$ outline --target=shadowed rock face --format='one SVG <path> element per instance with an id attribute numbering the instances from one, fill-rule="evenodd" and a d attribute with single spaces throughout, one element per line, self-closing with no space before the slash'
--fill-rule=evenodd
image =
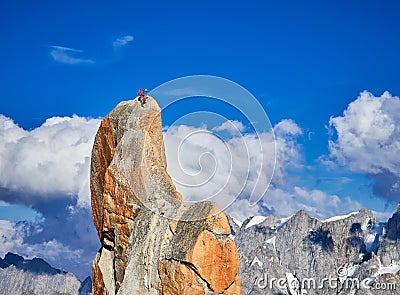
<path id="1" fill-rule="evenodd" d="M 238 275 L 239 259 L 235 244 L 229 237 L 230 227 L 227 218 L 214 203 L 208 202 L 197 203 L 188 208 L 183 202 L 166 170 L 166 161 L 163 141 L 160 109 L 153 98 L 149 98 L 143 109 L 137 100 L 122 102 L 102 121 L 96 136 L 92 152 L 91 175 L 91 194 L 93 218 L 102 245 L 93 262 L 93 294 L 241 294 L 241 281 Z"/>
<path id="2" fill-rule="evenodd" d="M 387 225 L 384 229 L 384 234 L 380 237 L 379 242 L 378 254 L 383 265 L 389 265 L 398 262 L 400 265 L 400 202 L 396 211 L 393 215 L 388 221 Z M 399 283 L 400 282 L 400 278 L 398 278 Z"/>

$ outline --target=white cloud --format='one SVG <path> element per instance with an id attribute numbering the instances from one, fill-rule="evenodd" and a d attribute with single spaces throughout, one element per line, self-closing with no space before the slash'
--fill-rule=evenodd
<path id="1" fill-rule="evenodd" d="M 251 206 L 248 200 L 246 199 L 238 199 L 229 206 L 225 211 L 228 214 L 233 217 L 242 222 L 246 219 L 251 216 L 256 216 L 261 214 L 262 210 L 257 204 Z"/>
<path id="2" fill-rule="evenodd" d="M 274 126 L 274 130 L 275 134 L 279 137 L 281 135 L 286 136 L 290 135 L 295 136 L 302 135 L 303 133 L 302 129 L 292 120 L 290 119 L 284 119 Z"/>
<path id="3" fill-rule="evenodd" d="M 354 171 L 375 174 L 387 170 L 393 173 L 400 174 L 400 98 L 385 92 L 381 97 L 376 97 L 364 90 L 356 100 L 351 103 L 341 116 L 330 119 L 329 125 L 335 129 L 337 134 L 337 141 L 330 140 L 329 144 L 331 156 L 337 159 L 341 164 L 348 165 L 350 169 Z"/>
<path id="4" fill-rule="evenodd" d="M 0 195 L 1 203 L 22 204 L 38 212 L 41 218 L 33 221 L 16 223 L 8 221 L 0 221 L 0 254 L 11 251 L 29 258 L 35 256 L 43 258 L 55 266 L 65 268 L 72 271 L 83 278 L 89 274 L 91 261 L 98 247 L 99 242 L 92 221 L 90 206 L 89 177 L 90 157 L 94 137 L 100 123 L 100 119 L 90 119 L 76 116 L 68 117 L 53 117 L 48 119 L 40 126 L 30 131 L 21 128 L 10 119 L 0 114 Z"/>
<path id="5" fill-rule="evenodd" d="M 134 40 L 134 37 L 130 35 L 125 35 L 127 36 L 120 37 L 116 39 L 113 43 L 113 47 L 116 48 L 122 47 L 127 45 L 130 42 Z"/>
<path id="6" fill-rule="evenodd" d="M 69 199 L 65 198 L 63 199 L 53 200 L 49 199 L 44 201 L 35 207 L 42 213 L 42 218 L 31 221 L 26 221 L 14 222 L 7 220 L 0 220 L 0 256 L 4 256 L 5 253 L 12 252 L 23 256 L 26 258 L 39 257 L 44 259 L 55 267 L 65 269 L 73 272 L 82 279 L 90 274 L 91 262 L 95 254 L 99 247 L 99 243 L 95 229 L 92 220 L 90 208 L 85 208 L 77 206 Z M 72 205 L 75 206 L 73 212 L 68 208 Z"/>
<path id="7" fill-rule="evenodd" d="M 281 188 L 271 186 L 261 201 L 256 206 L 250 206 L 247 200 L 243 199 L 237 200 L 227 208 L 226 212 L 243 222 L 248 216 L 263 215 L 267 215 L 271 214 L 280 217 L 288 217 L 300 210 L 305 210 L 311 216 L 320 219 L 325 219 L 333 216 L 342 215 L 351 212 L 357 211 L 363 208 L 362 204 L 348 197 L 342 198 L 336 195 L 331 195 L 319 190 L 308 190 L 307 188 L 295 186 L 294 188 L 285 187 Z"/>
<path id="8" fill-rule="evenodd" d="M 245 130 L 245 127 L 242 122 L 235 120 L 227 120 L 219 126 L 213 128 L 212 130 L 215 131 L 226 131 L 230 133 L 232 135 L 238 135 Z"/>
<path id="9" fill-rule="evenodd" d="M 81 56 L 84 51 L 79 49 L 69 48 L 71 47 L 57 46 L 47 46 L 51 49 L 49 53 L 53 60 L 57 62 L 62 63 L 74 65 L 81 64 L 94 64 L 96 61 L 90 58 L 86 58 Z M 125 46 L 129 43 L 134 40 L 134 37 L 130 35 L 126 35 L 118 38 L 113 41 L 112 45 L 114 49 L 120 48 Z M 101 62 L 104 64 L 105 61 Z"/>
<path id="10" fill-rule="evenodd" d="M 48 119 L 39 127 L 31 131 L 27 131 L 21 128 L 10 119 L 0 114 L 0 188 L 21 194 L 20 197 L 27 203 L 30 201 L 26 199 L 35 194 L 44 197 L 63 195 L 79 195 L 79 204 L 86 205 L 90 204 L 88 176 L 89 175 L 90 155 L 95 133 L 100 123 L 100 119 L 89 119 L 76 116 L 70 117 L 55 117 Z"/>
<path id="11" fill-rule="evenodd" d="M 68 47 L 60 46 L 49 46 L 50 48 L 62 51 L 76 52 L 81 53 L 79 52 L 83 52 L 83 50 L 76 49 Z"/>
<path id="12" fill-rule="evenodd" d="M 262 197 L 271 180 L 272 175 L 275 167 L 273 183 L 277 185 L 284 182 L 286 175 L 286 166 L 301 167 L 302 158 L 294 135 L 301 134 L 300 129 L 296 130 L 296 124 L 291 122 L 293 129 L 288 130 L 289 134 L 285 133 L 282 128 L 275 139 L 272 132 L 261 133 L 258 138 L 254 133 L 235 134 L 232 138 L 224 140 L 212 133 L 217 130 L 226 130 L 229 123 L 225 123 L 211 130 L 182 125 L 170 127 L 165 135 L 165 144 L 168 163 L 168 170 L 179 190 L 187 201 L 193 202 L 208 199 L 217 202 L 223 209 L 236 199 L 251 196 L 252 203 Z M 244 126 L 233 121 L 237 128 L 243 130 Z"/>
<path id="13" fill-rule="evenodd" d="M 216 201 L 223 209 L 236 199 L 248 199 L 252 194 L 263 198 L 261 203 L 249 209 L 242 208 L 245 212 L 254 213 L 256 209 L 261 211 L 267 208 L 278 215 L 291 214 L 300 209 L 305 209 L 319 217 L 328 217 L 334 214 L 346 213 L 348 208 L 359 208 L 360 204 L 349 199 L 344 199 L 316 190 L 311 191 L 291 184 L 288 169 L 292 168 L 303 169 L 303 159 L 297 139 L 302 133 L 301 129 L 293 120 L 283 120 L 274 127 L 276 137 L 270 132 L 262 133 L 259 138 L 252 133 L 237 134 L 225 140 L 212 134 L 213 130 L 227 130 L 227 124 L 233 124 L 243 131 L 244 127 L 241 122 L 233 121 L 225 122 L 212 130 L 181 125 L 169 128 L 165 135 L 165 145 L 169 171 L 178 189 L 187 201 L 192 202 L 208 199 Z M 0 115 L 0 188 L 13 192 L 12 196 L 20 199 L 1 198 L 6 202 L 21 201 L 28 205 L 32 204 L 32 196 L 50 198 L 63 198 L 67 196 L 78 196 L 78 206 L 90 207 L 89 176 L 90 154 L 94 137 L 100 121 L 99 119 L 87 119 L 76 116 L 70 117 L 55 117 L 47 119 L 41 126 L 31 131 L 23 130 L 10 119 Z M 268 184 L 275 167 L 275 171 L 272 181 L 272 185 L 266 193 L 264 189 Z M 264 186 L 256 186 L 257 182 L 261 182 Z M 262 174 L 258 173 L 262 165 Z M 274 155 L 276 151 L 276 164 Z"/>
<path id="14" fill-rule="evenodd" d="M 171 127 L 165 134 L 165 144 L 168 163 L 168 169 L 178 189 L 182 194 L 185 200 L 194 201 L 209 199 L 218 203 L 221 208 L 226 208 L 227 213 L 242 221 L 252 215 L 272 214 L 283 217 L 291 215 L 299 210 L 303 209 L 312 216 L 323 219 L 361 209 L 362 204 L 348 197 L 342 198 L 336 195 L 331 195 L 319 190 L 312 190 L 292 184 L 288 172 L 288 168 L 303 169 L 303 159 L 297 139 L 303 134 L 302 129 L 292 120 L 283 120 L 274 126 L 275 136 L 270 132 L 262 133 L 258 139 L 253 133 L 238 134 L 223 141 L 218 137 L 212 134 L 213 131 L 226 130 L 227 122 L 211 130 L 180 125 Z M 249 199 L 258 177 L 257 172 L 262 162 L 265 169 L 259 177 L 261 182 L 265 184 L 269 182 L 270 174 L 274 167 L 275 161 L 273 155 L 276 147 L 276 164 L 272 184 L 266 193 L 260 189 L 252 193 L 261 194 L 262 199 L 256 204 L 251 207 Z M 262 147 L 260 151 L 260 142 Z"/>
<path id="15" fill-rule="evenodd" d="M 84 52 L 81 50 L 76 49 L 60 46 L 48 46 L 51 48 L 50 53 L 51 57 L 52 56 L 53 60 L 61 63 L 72 64 L 72 65 L 79 64 L 93 64 L 94 62 L 95 61 L 91 59 L 78 57 L 74 56 L 75 55 Z"/>
<path id="16" fill-rule="evenodd" d="M 348 107 L 341 116 L 330 118 L 329 125 L 337 135 L 337 140 L 329 140 L 330 157 L 335 160 L 340 164 L 347 167 L 351 171 L 364 173 L 375 180 L 374 192 L 378 195 L 392 201 L 399 201 L 400 190 L 398 187 L 400 180 L 399 176 L 400 172 L 400 100 L 398 96 L 393 96 L 388 92 L 383 93 L 379 98 L 370 93 L 364 90 L 356 100 L 350 103 Z"/>
<path id="17" fill-rule="evenodd" d="M 330 217 L 360 210 L 363 207 L 361 203 L 352 199 L 348 197 L 341 198 L 336 195 L 331 195 L 323 191 L 319 190 L 308 190 L 308 189 L 296 186 L 293 190 L 293 197 L 295 201 L 298 205 L 303 207 L 311 216 L 323 219 Z M 296 212 L 293 210 L 292 214 Z"/>
<path id="18" fill-rule="evenodd" d="M 33 233 L 29 232 L 32 230 L 41 232 L 39 227 L 27 227 L 25 223 L 15 223 L 8 220 L 0 220 L 0 254 L 3 255 L 8 252 L 16 253 L 30 259 L 36 257 L 44 258 L 53 265 L 60 267 L 59 261 L 61 256 L 66 260 L 72 260 L 79 262 L 81 255 L 83 251 L 79 249 L 74 249 L 74 250 L 54 239 L 37 243 L 27 243 L 25 240 Z"/>

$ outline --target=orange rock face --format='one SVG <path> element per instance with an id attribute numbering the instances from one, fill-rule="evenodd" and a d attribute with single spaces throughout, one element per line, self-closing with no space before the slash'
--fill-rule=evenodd
<path id="1" fill-rule="evenodd" d="M 113 129 L 109 120 L 105 117 L 102 121 L 98 130 L 93 148 L 91 162 L 91 183 L 90 181 L 91 194 L 92 212 L 95 226 L 97 230 L 99 238 L 102 239 L 103 215 L 103 195 L 105 183 L 106 172 L 112 160 L 115 149 L 115 141 L 113 135 Z"/>
<path id="2" fill-rule="evenodd" d="M 190 268 L 191 271 L 195 272 L 200 280 L 206 283 L 207 287 L 211 291 L 217 294 L 228 292 L 227 294 L 241 294 L 241 284 L 237 274 L 239 266 L 239 256 L 233 240 L 229 238 L 230 228 L 226 215 L 221 211 L 216 204 L 209 202 L 202 202 L 193 205 L 184 212 L 177 223 L 171 222 L 170 227 L 173 234 L 164 264 L 164 270 L 168 265 L 168 261 L 179 261 Z M 170 265 L 170 268 L 175 272 L 180 271 Z"/>
<path id="3" fill-rule="evenodd" d="M 203 295 L 205 292 L 204 288 L 201 283 L 201 281 L 193 270 L 191 270 L 188 266 L 178 262 L 174 261 L 164 261 L 159 263 L 159 273 L 161 281 L 160 287 L 161 294 L 166 295 L 182 294 L 193 295 Z"/>
<path id="4" fill-rule="evenodd" d="M 215 203 L 213 205 L 209 212 L 207 218 L 206 216 L 205 222 L 206 228 L 215 234 L 224 235 L 229 235 L 231 232 L 229 222 L 226 216 Z"/>
<path id="5" fill-rule="evenodd" d="M 201 277 L 210 284 L 211 289 L 217 293 L 221 293 L 229 287 L 235 279 L 239 266 L 239 256 L 235 245 L 232 239 L 228 238 L 221 242 L 211 233 L 205 229 L 199 236 L 194 246 L 191 254 L 188 258 L 188 262 L 194 265 L 195 268 Z"/>
<path id="6" fill-rule="evenodd" d="M 237 275 L 234 282 L 232 284 L 227 290 L 225 290 L 223 294 L 226 295 L 242 295 L 242 281 L 239 275 Z"/>
<path id="7" fill-rule="evenodd" d="M 230 228 L 226 215 L 214 203 L 208 202 L 197 203 L 188 208 L 183 202 L 166 170 L 166 161 L 163 141 L 160 109 L 154 99 L 150 97 L 143 109 L 137 101 L 122 102 L 102 121 L 96 136 L 92 152 L 91 173 L 91 195 L 93 219 L 102 247 L 93 262 L 93 294 L 123 295 L 128 294 L 241 294 L 241 281 L 238 275 L 239 257 L 233 240 L 229 238 Z"/>

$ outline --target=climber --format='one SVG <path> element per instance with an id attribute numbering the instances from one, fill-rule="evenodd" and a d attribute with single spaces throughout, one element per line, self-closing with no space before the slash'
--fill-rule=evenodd
<path id="1" fill-rule="evenodd" d="M 141 103 L 141 106 L 144 107 L 144 103 L 145 104 L 148 97 L 147 96 L 148 89 L 146 88 L 147 89 L 142 90 L 144 89 L 139 89 L 138 94 L 138 99 Z"/>

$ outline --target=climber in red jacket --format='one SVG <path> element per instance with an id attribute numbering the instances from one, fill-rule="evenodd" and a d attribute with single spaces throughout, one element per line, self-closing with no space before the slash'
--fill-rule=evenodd
<path id="1" fill-rule="evenodd" d="M 144 89 L 139 89 L 138 94 L 138 99 L 141 103 L 141 106 L 144 107 L 144 105 L 146 102 L 148 89 L 146 88 L 147 89 L 142 90 Z"/>

